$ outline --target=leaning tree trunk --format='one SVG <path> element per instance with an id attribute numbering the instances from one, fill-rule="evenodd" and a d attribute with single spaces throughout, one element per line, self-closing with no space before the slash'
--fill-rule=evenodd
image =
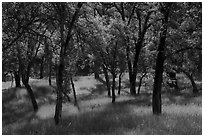
<path id="1" fill-rule="evenodd" d="M 74 84 L 72 77 L 70 79 L 73 91 L 74 97 L 74 105 L 77 106 L 78 110 L 79 109 L 78 102 L 77 101 L 76 92 Z"/>
<path id="2" fill-rule="evenodd" d="M 118 95 L 120 95 L 121 88 L 121 84 L 122 78 L 121 79 L 123 72 L 120 72 L 119 77 L 119 82 L 118 91 Z"/>
<path id="3" fill-rule="evenodd" d="M 154 82 L 153 90 L 152 103 L 153 114 L 161 114 L 161 96 L 162 80 L 163 71 L 165 56 L 164 52 L 165 46 L 166 37 L 168 25 L 169 11 L 170 11 L 171 3 L 165 3 L 166 5 L 165 7 L 161 7 L 161 13 L 164 15 L 164 19 L 162 21 L 162 26 L 160 36 L 160 40 L 159 45 L 157 51 L 158 51 L 157 55 L 156 64 L 156 68 Z"/>
<path id="4" fill-rule="evenodd" d="M 30 63 L 29 61 L 26 69 L 22 61 L 21 54 L 19 46 L 18 45 L 16 49 L 18 54 L 17 55 L 19 63 L 19 69 L 18 74 L 21 74 L 22 82 L 24 84 L 27 91 L 29 95 L 33 106 L 34 111 L 35 113 L 38 109 L 38 106 L 36 100 L 32 89 L 29 84 L 29 79 L 31 67 L 33 64 L 33 59 L 31 59 Z"/>
<path id="5" fill-rule="evenodd" d="M 29 84 L 29 79 L 30 71 L 32 63 L 33 62 L 29 62 L 27 67 L 26 71 L 22 72 L 22 81 L 25 86 L 26 89 L 29 95 L 33 106 L 34 111 L 35 113 L 38 109 L 38 106 L 36 100 L 32 89 L 30 85 Z M 24 66 L 20 63 L 22 65 L 19 65 L 23 68 L 24 68 Z M 23 70 L 25 69 L 23 69 L 21 69 Z"/>
<path id="6" fill-rule="evenodd" d="M 198 89 L 196 84 L 193 78 L 192 74 L 186 74 L 190 80 L 193 88 L 193 93 L 198 93 Z"/>
<path id="7" fill-rule="evenodd" d="M 24 83 L 25 86 L 28 92 L 32 102 L 33 108 L 35 112 L 38 110 L 38 106 L 34 95 L 33 91 L 28 83 Z"/>
<path id="8" fill-rule="evenodd" d="M 142 79 L 144 78 L 147 73 L 148 72 L 145 72 L 140 79 L 139 83 L 138 90 L 137 94 L 140 94 L 140 90 L 142 83 Z"/>
<path id="9" fill-rule="evenodd" d="M 193 88 L 193 93 L 198 93 L 198 89 L 193 77 L 194 76 L 183 69 L 179 67 L 178 69 L 184 73 L 189 79 L 191 82 L 191 84 Z"/>
<path id="10" fill-rule="evenodd" d="M 32 89 L 30 85 L 29 84 L 29 75 L 27 74 L 28 75 L 24 74 L 22 76 L 22 81 L 25 86 L 26 89 L 29 95 L 33 106 L 34 111 L 35 113 L 38 109 L 38 106 L 36 100 Z"/>
<path id="11" fill-rule="evenodd" d="M 21 87 L 20 79 L 20 75 L 19 72 L 15 71 L 14 72 L 14 76 L 16 87 Z"/>
<path id="12" fill-rule="evenodd" d="M 64 63 L 67 50 L 70 41 L 72 37 L 72 30 L 75 22 L 78 16 L 79 11 L 83 4 L 79 2 L 70 22 L 68 29 L 67 35 L 65 41 L 64 40 L 64 28 L 65 22 L 64 17 L 66 16 L 63 11 L 59 9 L 59 12 L 61 12 L 60 17 L 61 15 L 60 26 L 61 44 L 60 59 L 58 68 L 57 79 L 57 99 L 55 111 L 55 115 L 54 117 L 56 126 L 58 124 L 61 118 L 62 108 L 62 93 L 63 89 L 62 85 L 63 83 L 63 79 Z M 65 5 L 62 4 L 61 7 L 64 7 L 60 9 L 63 9 L 64 11 Z M 58 2 L 57 4 L 59 4 Z"/>

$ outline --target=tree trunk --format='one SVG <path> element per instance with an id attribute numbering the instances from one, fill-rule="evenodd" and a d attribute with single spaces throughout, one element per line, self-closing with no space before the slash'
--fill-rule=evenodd
<path id="1" fill-rule="evenodd" d="M 94 73 L 95 79 L 99 79 L 100 77 L 99 76 L 99 72 L 100 66 L 98 61 L 96 61 L 98 60 L 94 61 Z"/>
<path id="2" fill-rule="evenodd" d="M 189 78 L 191 82 L 193 89 L 193 93 L 198 93 L 198 89 L 196 84 L 194 80 L 192 74 Z"/>
<path id="3" fill-rule="evenodd" d="M 132 64 L 129 57 L 129 54 L 130 50 L 128 45 L 126 48 L 127 60 L 129 72 L 129 77 L 130 87 L 130 91 L 131 95 L 136 95 L 136 83 L 137 71 L 137 67 L 139 66 L 137 66 L 139 58 L 140 52 L 141 51 L 144 38 L 145 32 L 147 31 L 144 31 L 144 32 L 140 34 L 138 42 L 135 45 L 135 52 L 133 66 L 132 68 Z"/>
<path id="4" fill-rule="evenodd" d="M 189 79 L 190 79 L 193 89 L 193 93 L 198 93 L 198 89 L 196 84 L 194 80 L 192 75 L 190 75 Z"/>
<path id="5" fill-rule="evenodd" d="M 50 87 L 52 84 L 51 80 L 52 74 L 52 62 L 50 60 L 49 67 L 49 79 L 48 79 Z"/>
<path id="6" fill-rule="evenodd" d="M 116 102 L 115 101 L 115 78 L 116 78 L 115 74 L 112 74 L 113 79 L 112 84 L 112 103 Z"/>
<path id="7" fill-rule="evenodd" d="M 99 76 L 99 72 L 98 71 L 94 71 L 94 75 L 95 79 L 99 79 L 100 77 Z"/>
<path id="8" fill-rule="evenodd" d="M 30 99 L 31 99 L 34 111 L 35 113 L 38 109 L 38 106 L 34 95 L 33 91 L 28 83 L 26 83 L 24 84 L 26 88 L 28 93 L 29 93 Z"/>
<path id="9" fill-rule="evenodd" d="M 25 86 L 26 89 L 29 95 L 32 102 L 33 108 L 35 113 L 38 109 L 38 106 L 36 100 L 32 89 L 29 84 L 29 76 L 32 63 L 33 62 L 29 62 L 27 67 L 26 71 L 23 69 L 21 69 L 25 71 L 22 73 L 22 81 Z M 20 66 L 23 68 L 25 67 L 21 64 Z"/>
<path id="10" fill-rule="evenodd" d="M 20 79 L 20 75 L 19 72 L 15 71 L 14 72 L 14 76 L 16 87 L 21 87 Z"/>
<path id="11" fill-rule="evenodd" d="M 56 126 L 58 123 L 59 125 L 60 119 L 61 121 L 62 106 L 62 94 L 63 86 L 62 88 L 63 80 L 63 74 L 64 66 L 62 62 L 61 62 L 58 68 L 57 73 L 57 99 L 56 103 L 55 114 L 54 118 Z"/>
<path id="12" fill-rule="evenodd" d="M 14 82 L 13 78 L 13 75 L 11 71 L 10 75 L 11 73 L 11 88 L 13 85 L 13 80 Z"/>
<path id="13" fill-rule="evenodd" d="M 191 84 L 193 88 L 193 93 L 198 93 L 198 89 L 193 77 L 194 76 L 183 69 L 179 67 L 179 70 L 183 72 L 189 79 L 191 82 Z"/>
<path id="14" fill-rule="evenodd" d="M 165 3 L 165 7 L 161 7 L 161 12 L 164 16 L 164 19 L 162 21 L 162 26 L 160 34 L 160 38 L 159 45 L 157 50 L 158 52 L 156 62 L 156 68 L 154 82 L 153 93 L 152 100 L 152 104 L 153 114 L 161 114 L 161 96 L 162 80 L 163 71 L 165 56 L 164 51 L 165 47 L 166 35 L 167 33 L 169 13 L 171 6 L 172 3 Z"/>
<path id="15" fill-rule="evenodd" d="M 63 86 L 62 88 L 63 80 L 64 62 L 67 50 L 68 46 L 69 48 L 69 43 L 72 37 L 72 30 L 75 22 L 78 16 L 79 11 L 83 4 L 79 2 L 75 11 L 74 15 L 73 15 L 69 25 L 67 35 L 65 41 L 64 40 L 64 28 L 65 22 L 64 18 L 65 16 L 64 11 L 59 11 L 61 12 L 60 17 L 61 17 L 60 24 L 60 33 L 61 37 L 60 44 L 61 42 L 60 59 L 58 68 L 57 79 L 57 99 L 55 111 L 55 115 L 54 117 L 56 126 L 59 122 L 61 120 L 62 106 L 62 96 Z M 65 9 L 65 5 L 60 5 L 64 7 Z"/>
<path id="16" fill-rule="evenodd" d="M 131 93 L 132 95 L 136 95 L 136 84 L 137 70 L 137 64 L 139 59 L 139 55 L 142 47 L 142 41 L 138 43 L 137 42 L 135 57 L 134 56 L 133 70 L 131 78 L 131 84 L 130 82 L 131 86 Z"/>
<path id="17" fill-rule="evenodd" d="M 106 82 L 106 84 L 108 92 L 108 95 L 110 98 L 111 94 L 110 87 L 110 83 L 107 69 L 106 68 L 104 65 L 102 65 L 105 78 Z"/>
<path id="18" fill-rule="evenodd" d="M 123 79 L 121 79 L 123 72 L 120 72 L 119 77 L 119 84 L 118 91 L 118 95 L 120 95 L 121 87 L 121 80 Z"/>
<path id="19" fill-rule="evenodd" d="M 77 101 L 76 92 L 74 84 L 72 77 L 70 79 L 73 91 L 74 97 L 74 105 L 77 106 L 78 110 L 79 109 L 78 102 Z"/>
<path id="20" fill-rule="evenodd" d="M 130 90 L 130 94 L 132 94 L 136 93 L 135 88 L 135 81 L 132 79 L 134 79 L 133 76 L 132 72 L 133 74 L 131 59 L 130 58 L 130 54 L 129 56 L 130 52 L 130 49 L 128 44 L 126 44 L 126 58 L 128 66 L 129 76 Z M 129 39 L 127 36 L 127 41 L 128 43 Z"/>
<path id="21" fill-rule="evenodd" d="M 129 82 L 130 80 L 130 94 L 132 95 L 136 95 L 136 79 L 134 75 L 132 73 L 132 77 L 131 75 Z"/>
<path id="22" fill-rule="evenodd" d="M 162 81 L 163 69 L 164 57 L 164 53 L 161 51 L 160 50 L 157 56 L 156 67 L 154 82 L 153 93 L 152 105 L 153 109 L 153 114 L 161 114 L 161 95 Z"/>
<path id="23" fill-rule="evenodd" d="M 44 65 L 44 55 L 41 60 L 40 67 L 40 79 L 44 78 L 43 77 Z"/>
<path id="24" fill-rule="evenodd" d="M 140 94 L 140 90 L 142 83 L 142 79 L 144 78 L 147 73 L 148 72 L 145 72 L 140 79 L 139 83 L 138 90 L 137 94 Z"/>

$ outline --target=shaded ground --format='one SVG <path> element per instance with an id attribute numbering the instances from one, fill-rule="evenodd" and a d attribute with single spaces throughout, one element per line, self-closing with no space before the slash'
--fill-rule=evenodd
<path id="1" fill-rule="evenodd" d="M 192 94 L 192 90 L 191 87 L 185 87 L 185 83 L 180 82 L 181 90 L 176 92 L 172 89 L 165 88 L 162 90 L 167 90 L 162 95 L 162 115 L 158 116 L 152 116 L 151 97 L 152 97 L 151 90 L 148 79 L 141 89 L 141 94 L 135 97 L 130 96 L 125 92 L 128 92 L 127 80 L 124 75 L 123 84 L 122 95 L 116 97 L 116 104 L 111 104 L 111 98 L 107 97 L 107 92 L 105 87 L 103 81 L 98 81 L 90 76 L 85 76 L 83 77 L 78 77 L 74 79 L 80 110 L 71 103 L 64 101 L 63 105 L 62 122 L 61 126 L 55 126 L 53 118 L 54 116 L 56 93 L 55 95 L 54 88 L 48 86 L 48 80 L 31 80 L 31 85 L 38 102 L 39 110 L 35 113 L 32 112 L 32 106 L 26 91 L 24 88 L 8 88 L 3 90 L 2 97 L 3 106 L 2 117 L 2 133 L 5 134 L 82 134 L 130 134 L 202 134 L 202 99 L 201 90 L 197 95 Z M 70 96 L 73 103 L 73 96 L 71 92 Z M 201 87 L 201 83 L 197 86 Z"/>

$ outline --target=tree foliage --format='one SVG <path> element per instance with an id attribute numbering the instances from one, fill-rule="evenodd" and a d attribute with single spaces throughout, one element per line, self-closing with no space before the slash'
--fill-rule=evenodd
<path id="1" fill-rule="evenodd" d="M 12 2 L 2 2 L 2 61 L 3 65 L 2 70 L 3 79 L 8 73 L 12 73 L 20 77 L 30 96 L 33 104 L 34 110 L 38 109 L 33 91 L 29 84 L 29 77 L 42 74 L 49 77 L 49 84 L 52 85 L 51 78 L 56 76 L 57 90 L 57 99 L 55 115 L 55 121 L 57 125 L 60 121 L 62 109 L 62 94 L 66 95 L 70 93 L 70 86 L 74 87 L 72 77 L 76 75 L 87 75 L 93 73 L 95 74 L 95 78 L 99 79 L 102 71 L 104 74 L 108 95 L 112 97 L 112 102 L 115 102 L 117 84 L 116 79 L 119 78 L 118 93 L 120 95 L 122 77 L 124 72 L 128 72 L 130 93 L 136 96 L 136 81 L 138 77 L 139 81 L 138 94 L 142 84 L 142 80 L 147 74 L 155 75 L 153 90 L 153 113 L 161 113 L 161 92 L 163 72 L 167 71 L 167 69 L 183 72 L 191 81 L 194 92 L 198 92 L 194 79 L 202 73 L 202 3 L 185 2 L 175 3 L 147 2 L 95 2 L 91 3 L 47 2 L 34 3 Z"/>

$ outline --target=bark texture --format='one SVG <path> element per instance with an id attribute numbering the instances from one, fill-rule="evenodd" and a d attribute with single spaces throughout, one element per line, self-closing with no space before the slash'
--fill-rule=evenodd
<path id="1" fill-rule="evenodd" d="M 160 35 L 160 39 L 157 51 L 156 67 L 154 80 L 153 93 L 152 100 L 152 104 L 153 114 L 161 114 L 162 109 L 161 108 L 161 104 L 162 104 L 161 100 L 161 96 L 162 80 L 164 65 L 165 56 L 164 52 L 165 46 L 166 37 L 167 33 L 168 23 L 169 14 L 172 3 L 163 3 L 163 7 L 161 4 L 160 10 L 163 15 L 162 26 Z"/>

